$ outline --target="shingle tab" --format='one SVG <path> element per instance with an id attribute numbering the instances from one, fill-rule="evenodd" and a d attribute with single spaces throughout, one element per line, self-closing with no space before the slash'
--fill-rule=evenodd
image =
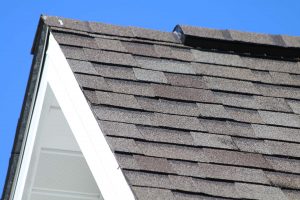
<path id="1" fill-rule="evenodd" d="M 200 170 L 201 173 L 203 177 L 213 178 L 226 180 L 239 181 L 257 183 L 268 184 L 270 183 L 268 179 L 264 173 L 263 170 L 259 169 L 255 169 L 240 167 L 229 166 L 212 164 L 202 163 L 198 163 Z"/>
<path id="2" fill-rule="evenodd" d="M 138 199 L 141 200 L 154 200 L 152 199 L 159 200 L 175 200 L 175 198 L 170 190 L 164 189 L 153 188 L 143 187 L 138 187 L 134 186 L 133 188 L 132 186 L 133 191 Z"/>
<path id="3" fill-rule="evenodd" d="M 141 107 L 146 110 L 165 113 L 182 115 L 193 116 L 199 116 L 199 110 L 196 104 L 194 103 L 171 101 L 162 99 L 156 100 L 158 99 L 153 99 L 140 97 L 136 97 Z"/>
<path id="4" fill-rule="evenodd" d="M 146 69 L 162 71 L 178 73 L 189 74 L 195 74 L 194 70 L 191 64 L 186 62 L 182 62 L 169 60 L 163 59 L 157 59 L 142 57 L 135 56 L 136 61 L 140 67 Z"/>
<path id="5" fill-rule="evenodd" d="M 299 174 L 300 172 L 300 161 L 295 159 L 285 158 L 274 157 L 268 156 L 264 156 L 264 157 L 267 161 L 271 165 L 273 169 L 280 171 L 286 172 L 297 173 Z"/>
<path id="6" fill-rule="evenodd" d="M 204 148 L 203 150 L 205 155 L 208 159 L 210 162 L 223 164 L 227 164 L 241 166 L 253 167 L 264 168 L 268 169 L 272 168 L 262 155 L 258 154 L 250 153 L 246 153 L 235 151 L 220 150 L 216 149 L 212 149 Z"/>
<path id="7" fill-rule="evenodd" d="M 140 169 L 138 165 L 133 157 L 133 155 L 129 154 L 127 154 L 115 153 L 116 158 L 120 167 L 123 169 L 131 169 L 138 170 Z"/>
<path id="8" fill-rule="evenodd" d="M 106 139 L 108 142 L 111 148 L 115 151 L 131 153 L 141 153 L 141 151 L 138 147 L 133 139 L 118 138 L 106 137 Z"/>
<path id="9" fill-rule="evenodd" d="M 235 183 L 235 187 L 238 192 L 240 196 L 240 197 L 245 198 L 255 199 L 264 200 L 288 200 L 280 188 L 275 187 L 271 187 L 267 186 L 250 184 L 244 183 Z"/>
<path id="10" fill-rule="evenodd" d="M 180 131 L 176 130 L 159 128 L 149 127 L 138 126 L 137 128 L 146 140 L 151 141 L 179 144 L 194 145 L 194 142 L 192 137 L 189 131 Z"/>
<path id="11" fill-rule="evenodd" d="M 138 82 L 129 81 L 112 79 L 105 79 L 107 83 L 111 88 L 113 92 L 121 93 L 138 95 L 147 96 L 154 96 L 154 92 L 150 84 L 149 84 Z"/>
<path id="12" fill-rule="evenodd" d="M 134 138 L 138 138 L 142 139 L 143 137 L 140 133 L 139 131 L 134 124 L 129 124 L 116 122 L 104 121 L 99 121 L 99 126 L 100 124 L 101 129 L 105 135 L 109 135 L 127 137 Z"/>
<path id="13" fill-rule="evenodd" d="M 208 88 L 216 90 L 228 91 L 244 93 L 255 94 L 260 94 L 259 92 L 252 83 L 253 82 L 240 81 L 227 79 L 221 78 L 209 77 L 205 76 L 204 79 Z"/>
<path id="14" fill-rule="evenodd" d="M 122 53 L 112 52 L 107 51 L 90 49 L 84 48 L 84 52 L 86 56 L 86 58 L 90 61 L 98 62 L 103 63 L 115 64 L 131 66 L 136 66 L 136 63 L 133 57 L 129 54 Z"/>
<path id="15" fill-rule="evenodd" d="M 92 22 L 89 22 L 89 26 L 92 32 L 97 33 L 108 35 L 114 35 L 128 37 L 133 37 L 133 34 L 130 28 L 119 26 L 112 25 L 108 24 Z"/>
<path id="16" fill-rule="evenodd" d="M 250 69 L 241 68 L 224 66 L 208 64 L 200 63 L 193 63 L 193 64 L 196 74 L 205 75 L 222 77 L 238 79 L 245 80 L 256 81 L 255 75 L 254 75 Z"/>
<path id="17" fill-rule="evenodd" d="M 169 47 L 171 46 L 154 45 L 155 50 L 157 54 L 160 57 L 164 58 L 175 59 L 187 61 L 192 61 L 193 59 L 193 57 L 190 50 L 188 49 L 181 48 Z"/>
<path id="18" fill-rule="evenodd" d="M 197 103 L 198 109 L 199 107 L 199 112 L 201 116 L 209 117 L 222 118 L 230 118 L 230 117 L 224 108 L 224 106 L 223 105 L 211 104 Z"/>
<path id="19" fill-rule="evenodd" d="M 123 67 L 116 65 L 111 65 L 103 64 L 93 63 L 93 67 L 94 65 L 96 72 L 97 70 L 97 74 L 104 77 L 121 79 L 132 80 L 136 80 L 134 73 L 132 68 L 128 67 Z"/>
<path id="20" fill-rule="evenodd" d="M 168 163 L 167 159 L 163 158 L 149 157 L 137 155 L 135 155 L 133 156 L 136 161 L 140 167 L 141 170 L 152 171 L 157 172 L 168 173 L 172 173 L 173 171 L 170 164 Z"/>
<path id="21" fill-rule="evenodd" d="M 80 47 L 94 48 L 98 48 L 98 47 L 94 38 L 90 37 L 72 34 L 66 33 L 53 32 L 51 33 L 55 36 L 54 37 L 59 44 L 61 44 Z"/>
<path id="22" fill-rule="evenodd" d="M 298 115 L 292 114 L 280 113 L 276 112 L 262 111 L 258 111 L 263 121 L 268 124 L 280 125 L 284 126 L 295 127 L 300 127 L 300 118 Z"/>
<path id="23" fill-rule="evenodd" d="M 300 157 L 300 146 L 299 144 L 283 142 L 273 141 L 266 140 L 266 144 L 269 148 L 272 154 L 284 156 L 295 157 Z"/>
<path id="24" fill-rule="evenodd" d="M 291 112 L 291 110 L 287 103 L 286 103 L 285 99 L 281 98 L 266 97 L 262 96 L 254 96 L 255 100 L 259 106 L 259 108 L 265 110 L 280 111 L 287 112 Z"/>
<path id="25" fill-rule="evenodd" d="M 191 130 L 206 131 L 205 127 L 204 127 L 201 125 L 199 120 L 195 117 L 180 116 L 174 115 L 164 114 L 158 113 L 154 113 L 151 120 L 153 125 L 158 126 L 165 127 L 169 127 L 174 128 Z"/>
<path id="26" fill-rule="evenodd" d="M 287 128 L 273 126 L 265 125 L 252 124 L 253 129 L 255 133 L 255 136 L 259 138 L 263 138 L 268 139 L 266 138 L 277 140 L 281 140 L 295 142 L 300 142 L 300 138 L 299 129 Z"/>
<path id="27" fill-rule="evenodd" d="M 97 48 L 105 50 L 117 51 L 122 52 L 127 52 L 127 51 L 123 45 L 122 45 L 121 41 L 117 40 L 115 40 L 104 38 L 96 37 L 95 39 L 97 46 Z"/>
<path id="28" fill-rule="evenodd" d="M 283 72 L 300 74 L 300 69 L 296 62 L 280 60 L 265 59 L 261 58 L 245 57 L 241 57 L 241 59 L 243 63 L 244 66 L 251 69 L 263 70 L 272 71 Z"/>
<path id="29" fill-rule="evenodd" d="M 200 148 L 196 148 L 192 147 L 175 145 L 167 144 L 154 143 L 144 142 L 136 142 L 138 146 L 143 152 L 145 155 L 158 157 L 176 159 L 191 161 L 195 161 L 208 162 L 208 158 L 204 155 L 203 150 Z"/>
<path id="30" fill-rule="evenodd" d="M 300 114 L 300 101 L 294 101 L 290 100 L 289 102 L 288 100 L 288 104 L 295 114 Z"/>
<path id="31" fill-rule="evenodd" d="M 153 45 L 149 44 L 138 43 L 128 42 L 122 42 L 122 44 L 126 49 L 129 53 L 136 55 L 139 55 L 153 57 L 158 57 L 158 55 L 157 55 Z"/>
<path id="32" fill-rule="evenodd" d="M 61 49 L 67 59 L 68 58 L 80 60 L 86 60 L 86 56 L 83 50 L 83 48 L 68 46 L 66 46 L 60 45 Z"/>
<path id="33" fill-rule="evenodd" d="M 133 171 L 123 170 L 123 172 L 125 175 L 130 184 L 131 184 L 135 186 L 146 186 L 164 188 L 169 188 L 171 185 L 171 183 L 168 176 L 166 175 L 156 174 L 152 173 L 148 173 L 136 171 Z"/>
<path id="34" fill-rule="evenodd" d="M 129 95 L 116 93 L 108 92 L 96 91 L 95 95 L 96 93 L 97 102 L 93 102 L 99 104 L 118 106 L 121 107 L 126 107 L 130 108 L 141 109 L 141 108 L 139 105 L 139 104 L 133 95 Z"/>
<path id="35" fill-rule="evenodd" d="M 300 189 L 300 177 L 299 175 L 289 174 L 274 172 L 266 172 L 267 177 L 268 177 L 273 184 L 279 187 L 285 188 Z"/>
<path id="36" fill-rule="evenodd" d="M 232 54 L 227 54 L 221 53 L 211 52 L 196 50 L 191 50 L 191 51 L 194 56 L 194 60 L 198 62 L 209 63 L 213 64 L 217 64 L 233 66 L 244 66 L 244 64 L 239 56 Z"/>
<path id="37" fill-rule="evenodd" d="M 256 109 L 260 108 L 260 106 L 253 95 L 237 94 L 222 92 L 214 92 L 214 94 L 219 101 L 224 105 L 239 107 L 245 108 L 249 108 Z"/>
<path id="38" fill-rule="evenodd" d="M 93 65 L 89 62 L 76 60 L 69 59 L 67 60 L 73 72 L 76 72 L 89 74 L 98 75 L 97 71 L 96 70 Z"/>
<path id="39" fill-rule="evenodd" d="M 166 78 L 167 78 L 167 82 L 172 85 L 178 86 L 182 86 L 189 87 L 205 89 L 206 87 L 206 85 L 201 76 L 187 75 L 182 74 L 168 73 L 164 73 Z"/>
<path id="40" fill-rule="evenodd" d="M 237 108 L 225 107 L 225 109 L 230 117 L 235 120 L 238 121 L 252 123 L 263 123 L 263 122 L 259 114 L 256 110 L 240 109 Z"/>
<path id="41" fill-rule="evenodd" d="M 154 84 L 152 86 L 155 92 L 155 96 L 167 98 L 183 100 L 192 101 L 205 102 L 209 102 L 218 103 L 213 94 L 210 90 L 187 88 L 171 86 Z"/>
<path id="42" fill-rule="evenodd" d="M 197 192 L 203 193 L 215 196 L 223 197 L 236 198 L 240 197 L 237 191 L 236 190 L 235 186 L 233 183 L 225 182 L 214 181 L 208 180 L 192 178 Z"/>
<path id="43" fill-rule="evenodd" d="M 173 170 L 179 175 L 191 176 L 196 177 L 200 177 L 205 178 L 205 173 L 203 173 L 203 169 L 199 167 L 198 163 L 192 162 L 181 161 L 173 160 L 169 160 L 169 162 L 171 165 Z"/>
<path id="44" fill-rule="evenodd" d="M 75 76 L 80 86 L 92 89 L 105 90 L 109 90 L 110 88 L 107 84 L 104 78 L 102 77 L 96 76 L 92 76 L 80 74 L 75 74 Z"/>
<path id="45" fill-rule="evenodd" d="M 243 138 L 233 138 L 233 140 L 237 147 L 242 151 L 246 152 L 250 152 L 266 154 L 272 154 L 272 151 L 268 145 L 264 140 L 249 139 Z"/>
<path id="46" fill-rule="evenodd" d="M 148 70 L 137 68 L 133 68 L 134 73 L 136 78 L 139 80 L 152 82 L 163 83 L 167 83 L 167 80 L 163 72 L 158 71 Z"/>
<path id="47" fill-rule="evenodd" d="M 195 144 L 200 146 L 213 147 L 229 149 L 237 149 L 237 148 L 234 143 L 230 136 L 213 134 L 206 133 L 200 132 L 191 132 L 192 137 L 193 136 Z"/>
<path id="48" fill-rule="evenodd" d="M 296 99 L 300 100 L 300 90 L 299 88 L 295 88 L 282 86 L 273 85 L 261 84 L 255 84 L 255 86 L 263 96 L 281 97 Z"/>
<path id="49" fill-rule="evenodd" d="M 94 111 L 97 117 L 101 120 L 105 120 L 130 123 L 140 124 L 151 125 L 151 114 L 149 113 L 144 112 L 136 111 L 129 110 L 116 108 L 101 106 L 96 106 L 98 107 L 94 107 Z"/>

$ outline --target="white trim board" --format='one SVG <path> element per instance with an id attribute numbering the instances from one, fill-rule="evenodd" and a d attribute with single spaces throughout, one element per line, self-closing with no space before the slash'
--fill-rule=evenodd
<path id="1" fill-rule="evenodd" d="M 41 113 L 47 88 L 49 86 L 53 92 L 59 106 L 77 142 L 91 172 L 102 195 L 105 200 L 116 200 L 120 199 L 129 200 L 134 200 L 135 198 L 106 140 L 83 94 L 65 57 L 58 44 L 50 32 L 45 62 L 39 89 L 27 138 L 23 157 L 14 195 L 10 200 L 22 200 L 23 192 L 25 187 L 26 179 L 29 172 L 30 162 L 32 158 L 34 148 L 34 144 L 37 136 L 37 129 L 40 122 Z"/>

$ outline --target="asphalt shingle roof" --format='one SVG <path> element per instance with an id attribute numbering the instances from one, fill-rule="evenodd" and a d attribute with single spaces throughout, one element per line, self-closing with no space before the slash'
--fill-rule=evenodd
<path id="1" fill-rule="evenodd" d="M 259 34 L 225 30 L 221 31 L 187 26 L 177 26 L 174 32 L 163 32 L 131 27 L 123 27 L 91 22 L 86 22 L 54 17 L 43 16 L 44 22 L 51 27 L 51 31 L 62 49 L 109 143 L 137 199 L 186 199 L 266 199 L 294 200 L 300 198 L 300 63 L 296 53 L 289 56 L 287 52 L 293 51 L 300 52 L 300 37 Z M 260 51 L 266 51 L 263 56 L 253 55 L 251 51 L 245 54 L 244 49 L 245 45 Z M 226 49 L 210 48 L 218 42 L 227 45 Z M 196 40 L 206 41 L 205 46 L 199 46 Z M 231 49 L 231 43 L 234 51 L 223 51 Z M 192 41 L 196 41 L 194 45 L 190 45 Z M 239 53 L 239 43 L 242 49 Z M 281 51 L 284 55 L 279 57 Z"/>

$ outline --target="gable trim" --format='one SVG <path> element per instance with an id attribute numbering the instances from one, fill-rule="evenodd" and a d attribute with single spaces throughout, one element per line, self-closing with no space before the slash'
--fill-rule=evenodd
<path id="1" fill-rule="evenodd" d="M 40 113 L 47 85 L 50 86 L 67 121 L 84 156 L 102 195 L 105 200 L 122 199 L 131 200 L 135 199 L 130 187 L 127 182 L 118 164 L 116 159 L 107 142 L 79 86 L 71 69 L 58 44 L 50 32 L 44 68 L 41 83 L 39 87 L 38 95 L 29 131 L 24 154 L 20 171 L 16 186 L 15 195 L 11 195 L 10 199 L 17 200 L 21 200 L 23 191 L 25 184 L 34 143 Z"/>

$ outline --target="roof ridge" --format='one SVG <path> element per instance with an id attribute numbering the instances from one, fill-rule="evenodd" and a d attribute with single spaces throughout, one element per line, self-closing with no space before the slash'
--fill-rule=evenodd
<path id="1" fill-rule="evenodd" d="M 51 27 L 57 27 L 76 30 L 91 33 L 106 35 L 120 36 L 130 38 L 140 38 L 148 40 L 161 41 L 175 43 L 181 43 L 178 37 L 172 32 L 166 32 L 152 29 L 148 29 L 139 27 L 131 26 L 126 26 L 114 25 L 105 23 L 89 21 L 85 21 L 66 18 L 56 16 L 52 16 L 42 15 L 41 18 L 44 22 L 46 24 Z"/>

